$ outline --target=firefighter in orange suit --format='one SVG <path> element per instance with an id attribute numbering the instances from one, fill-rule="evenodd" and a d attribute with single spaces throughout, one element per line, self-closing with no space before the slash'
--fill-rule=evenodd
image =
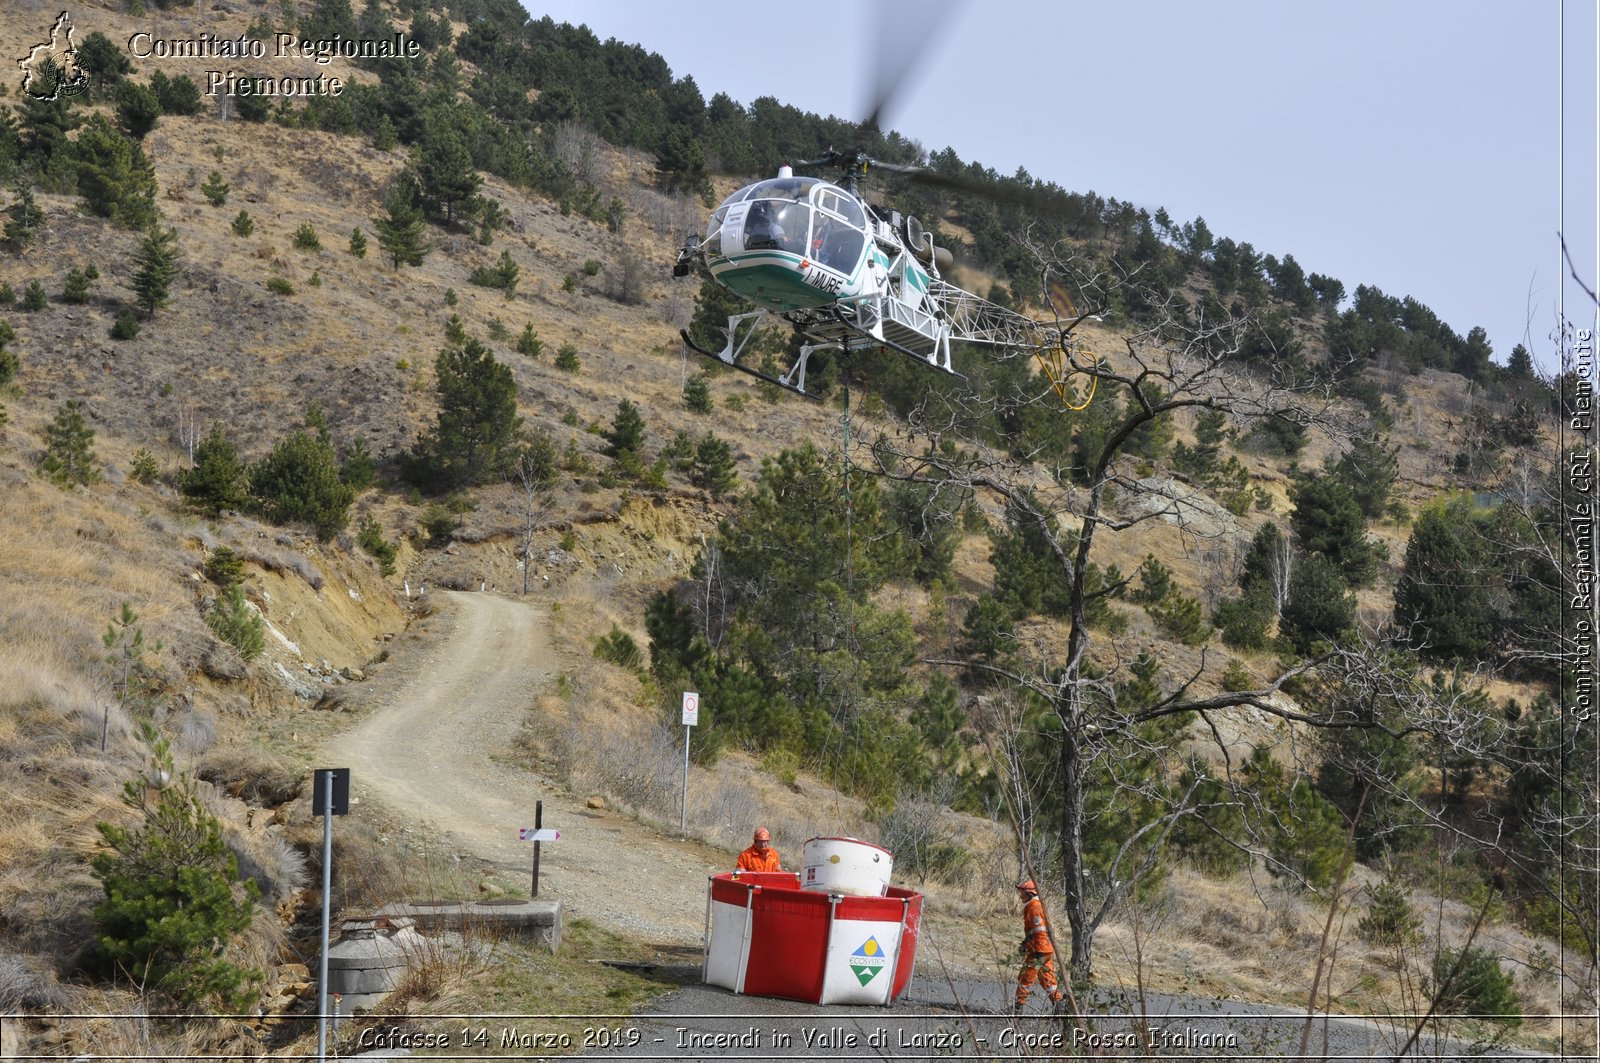
<path id="1" fill-rule="evenodd" d="M 736 870 L 743 872 L 776 872 L 781 870 L 779 852 L 770 845 L 770 833 L 765 827 L 758 827 L 754 833 L 752 845 L 739 853 Z"/>
<path id="2" fill-rule="evenodd" d="M 1054 964 L 1054 949 L 1051 942 L 1044 908 L 1033 880 L 1028 879 L 1016 884 L 1019 895 L 1024 902 L 1023 914 L 1024 938 L 1018 950 L 1024 957 L 1017 979 L 1015 1005 L 1019 1011 L 1027 1002 L 1032 986 L 1037 978 L 1052 1003 L 1062 1001 L 1063 994 L 1058 987 Z"/>

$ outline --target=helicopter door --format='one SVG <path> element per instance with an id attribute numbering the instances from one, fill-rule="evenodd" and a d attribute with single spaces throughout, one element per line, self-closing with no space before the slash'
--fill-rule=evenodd
<path id="1" fill-rule="evenodd" d="M 866 242 L 866 234 L 863 228 L 865 219 L 858 205 L 853 201 L 828 189 L 821 189 L 816 197 L 817 207 L 814 213 L 808 257 L 822 266 L 849 277 L 857 271 Z M 852 217 L 860 220 L 853 224 Z"/>

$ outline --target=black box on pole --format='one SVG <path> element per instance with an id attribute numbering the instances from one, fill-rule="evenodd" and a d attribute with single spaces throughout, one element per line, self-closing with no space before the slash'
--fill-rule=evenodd
<path id="1" fill-rule="evenodd" d="M 332 769 L 316 769 L 314 773 L 313 804 L 313 816 L 348 815 L 350 772 L 350 768 L 334 768 Z M 327 779 L 331 774 L 332 780 L 331 808 L 327 807 L 328 803 L 328 790 Z"/>

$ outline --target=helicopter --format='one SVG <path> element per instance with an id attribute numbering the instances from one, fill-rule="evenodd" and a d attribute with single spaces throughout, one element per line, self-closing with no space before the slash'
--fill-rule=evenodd
<path id="1" fill-rule="evenodd" d="M 914 180 L 968 187 L 921 168 L 871 160 L 864 151 L 830 152 L 821 158 L 796 164 L 801 170 L 828 166 L 840 172 L 839 182 L 795 173 L 795 166 L 781 166 L 774 177 L 749 184 L 729 195 L 712 211 L 703 237 L 692 233 L 678 251 L 672 274 L 680 278 L 698 271 L 755 306 L 752 311 L 729 316 L 720 349 L 704 348 L 685 329 L 680 333 L 690 350 L 804 396 L 807 362 L 817 350 L 844 353 L 879 348 L 897 351 L 940 371 L 961 377 L 952 364 L 952 343 L 965 342 L 1033 353 L 1053 388 L 1070 410 L 1086 408 L 1094 392 L 1093 359 L 1083 360 L 1069 334 L 1085 318 L 1070 310 L 1064 323 L 1059 303 L 1071 304 L 1060 286 L 1046 281 L 1045 290 L 1056 320 L 1049 325 L 986 300 L 943 279 L 954 258 L 915 217 L 872 204 L 861 194 L 861 185 L 874 168 L 911 175 Z M 750 363 L 751 340 L 774 317 L 790 324 L 805 340 L 789 366 L 774 377 Z M 1087 380 L 1086 390 L 1069 384 L 1074 376 Z"/>

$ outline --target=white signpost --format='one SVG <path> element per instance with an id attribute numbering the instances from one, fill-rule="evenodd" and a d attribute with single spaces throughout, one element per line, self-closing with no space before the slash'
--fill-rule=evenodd
<path id="1" fill-rule="evenodd" d="M 542 828 L 542 800 L 536 802 L 534 826 L 518 828 L 517 836 L 520 842 L 532 842 L 534 846 L 531 885 L 531 896 L 536 899 L 539 892 L 540 858 L 540 847 L 542 842 L 552 842 L 560 838 L 560 831 L 553 829 Z"/>
<path id="2" fill-rule="evenodd" d="M 682 722 L 685 728 L 684 757 L 684 771 L 680 811 L 680 835 L 686 835 L 687 786 L 689 773 L 689 757 L 690 729 L 698 724 L 699 701 L 697 692 L 685 691 L 682 694 Z"/>

